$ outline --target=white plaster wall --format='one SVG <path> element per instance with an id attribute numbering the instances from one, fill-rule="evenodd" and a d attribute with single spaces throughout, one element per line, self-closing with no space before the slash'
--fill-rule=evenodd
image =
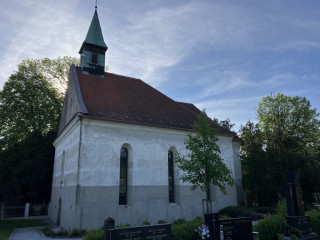
<path id="1" fill-rule="evenodd" d="M 67 229 L 74 228 L 74 220 L 76 205 L 76 198 L 77 174 L 78 170 L 77 168 L 79 156 L 80 130 L 80 122 L 78 118 L 77 118 L 72 121 L 61 135 L 56 139 L 54 143 L 55 147 L 55 153 L 51 199 L 49 211 L 49 218 L 55 222 L 57 221 L 57 217 L 59 202 L 60 197 L 62 204 L 61 207 L 61 220 L 60 225 Z M 63 157 L 63 153 L 65 154 L 64 167 L 64 173 L 62 177 L 61 175 L 62 161 Z"/>
<path id="2" fill-rule="evenodd" d="M 173 148 L 182 154 L 187 154 L 184 143 L 187 132 L 176 130 L 120 123 L 112 123 L 110 122 L 85 119 L 83 127 L 83 141 L 81 153 L 80 175 L 79 184 L 82 186 L 119 186 L 120 149 L 125 144 L 130 146 L 129 151 L 129 161 L 128 186 L 161 186 L 168 185 L 168 150 Z M 228 137 L 220 136 L 218 142 L 221 152 L 221 156 L 230 170 L 231 168 L 234 178 L 236 173 L 234 161 L 234 155 L 232 137 Z M 236 204 L 236 200 L 231 198 L 235 198 L 235 188 L 228 188 L 229 195 L 224 196 L 218 189 L 216 191 L 220 199 L 228 199 L 228 203 Z M 185 183 L 180 180 L 177 184 L 186 186 L 190 183 Z M 177 176 L 176 181 L 181 174 L 180 170 L 175 171 Z"/>
<path id="3" fill-rule="evenodd" d="M 138 224 L 147 219 L 152 223 L 156 223 L 161 219 L 172 221 L 180 217 L 190 220 L 202 214 L 201 199 L 205 198 L 205 194 L 199 190 L 190 192 L 190 183 L 185 183 L 178 179 L 182 173 L 175 164 L 174 170 L 175 174 L 175 194 L 176 204 L 168 203 L 167 191 L 168 181 L 168 150 L 175 150 L 184 155 L 187 154 L 184 143 L 187 132 L 177 130 L 103 121 L 76 117 L 55 141 L 56 152 L 53 179 L 53 185 L 50 209 L 50 218 L 55 221 L 56 219 L 58 201 L 61 196 L 62 202 L 61 227 L 70 228 L 93 228 L 101 226 L 105 217 L 111 215 L 123 223 Z M 120 169 L 120 149 L 124 146 L 129 150 L 128 173 L 128 208 L 117 204 Z M 228 205 L 237 205 L 236 187 L 227 187 L 228 195 L 223 195 L 221 191 L 214 186 L 211 186 L 212 198 L 215 202 L 213 206 L 214 212 Z M 229 168 L 236 174 L 234 159 L 234 148 L 231 137 L 220 136 L 218 143 L 221 151 L 221 156 Z M 64 177 L 61 185 L 61 165 L 63 152 L 65 153 Z M 130 187 L 135 189 L 130 192 Z"/>
<path id="4" fill-rule="evenodd" d="M 79 154 L 80 130 L 80 121 L 77 119 L 75 119 L 71 127 L 64 132 L 64 134 L 60 136 L 54 143 L 55 147 L 55 155 L 53 177 L 53 187 L 59 187 L 62 178 L 62 186 L 77 186 L 77 177 Z M 60 177 L 61 173 L 63 153 L 65 153 L 64 170 L 64 176 Z"/>

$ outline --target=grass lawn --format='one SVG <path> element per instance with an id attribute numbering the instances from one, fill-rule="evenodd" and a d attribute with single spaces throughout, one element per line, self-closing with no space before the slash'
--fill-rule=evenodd
<path id="1" fill-rule="evenodd" d="M 34 220 L 4 220 L 0 221 L 0 240 L 5 240 L 9 239 L 10 236 L 15 228 L 31 227 L 38 226 L 44 226 L 48 224 L 41 219 L 36 219 Z"/>

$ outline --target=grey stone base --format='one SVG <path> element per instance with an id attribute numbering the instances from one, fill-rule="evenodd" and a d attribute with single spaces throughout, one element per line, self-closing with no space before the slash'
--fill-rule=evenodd
<path id="1" fill-rule="evenodd" d="M 202 199 L 205 198 L 205 194 L 199 190 L 190 191 L 190 186 L 182 186 L 176 187 L 175 203 L 169 203 L 168 190 L 168 186 L 137 186 L 128 188 L 128 204 L 119 206 L 119 187 L 83 187 L 69 187 L 53 188 L 49 212 L 50 219 L 56 222 L 58 217 L 59 201 L 61 197 L 61 209 L 60 226 L 68 230 L 73 228 L 88 229 L 98 228 L 102 226 L 106 217 L 111 216 L 116 220 L 116 225 L 125 224 L 138 225 L 146 221 L 152 224 L 157 224 L 159 220 L 164 220 L 168 222 L 172 222 L 178 218 L 182 218 L 186 220 L 190 220 L 203 215 L 202 206 Z M 236 205 L 236 198 L 224 202 L 225 206 L 230 205 Z"/>

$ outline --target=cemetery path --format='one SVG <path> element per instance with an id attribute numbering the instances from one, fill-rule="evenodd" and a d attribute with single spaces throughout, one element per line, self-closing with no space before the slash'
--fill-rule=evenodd
<path id="1" fill-rule="evenodd" d="M 11 235 L 9 239 L 10 240 L 57 240 L 61 239 L 65 240 L 69 239 L 76 240 L 82 240 L 82 238 L 49 238 L 44 235 L 40 229 L 43 227 L 30 227 L 28 228 L 16 228 Z"/>

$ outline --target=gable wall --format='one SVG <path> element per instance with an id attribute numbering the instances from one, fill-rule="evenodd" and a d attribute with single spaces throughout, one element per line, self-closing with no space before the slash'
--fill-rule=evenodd
<path id="1" fill-rule="evenodd" d="M 74 77 L 76 77 L 77 76 L 73 74 L 73 67 L 75 70 L 75 66 L 71 66 L 68 84 L 68 88 L 65 96 L 63 108 L 59 126 L 59 134 L 63 130 L 75 115 L 77 113 L 82 111 L 78 102 L 78 99 L 76 91 L 75 81 Z"/>

